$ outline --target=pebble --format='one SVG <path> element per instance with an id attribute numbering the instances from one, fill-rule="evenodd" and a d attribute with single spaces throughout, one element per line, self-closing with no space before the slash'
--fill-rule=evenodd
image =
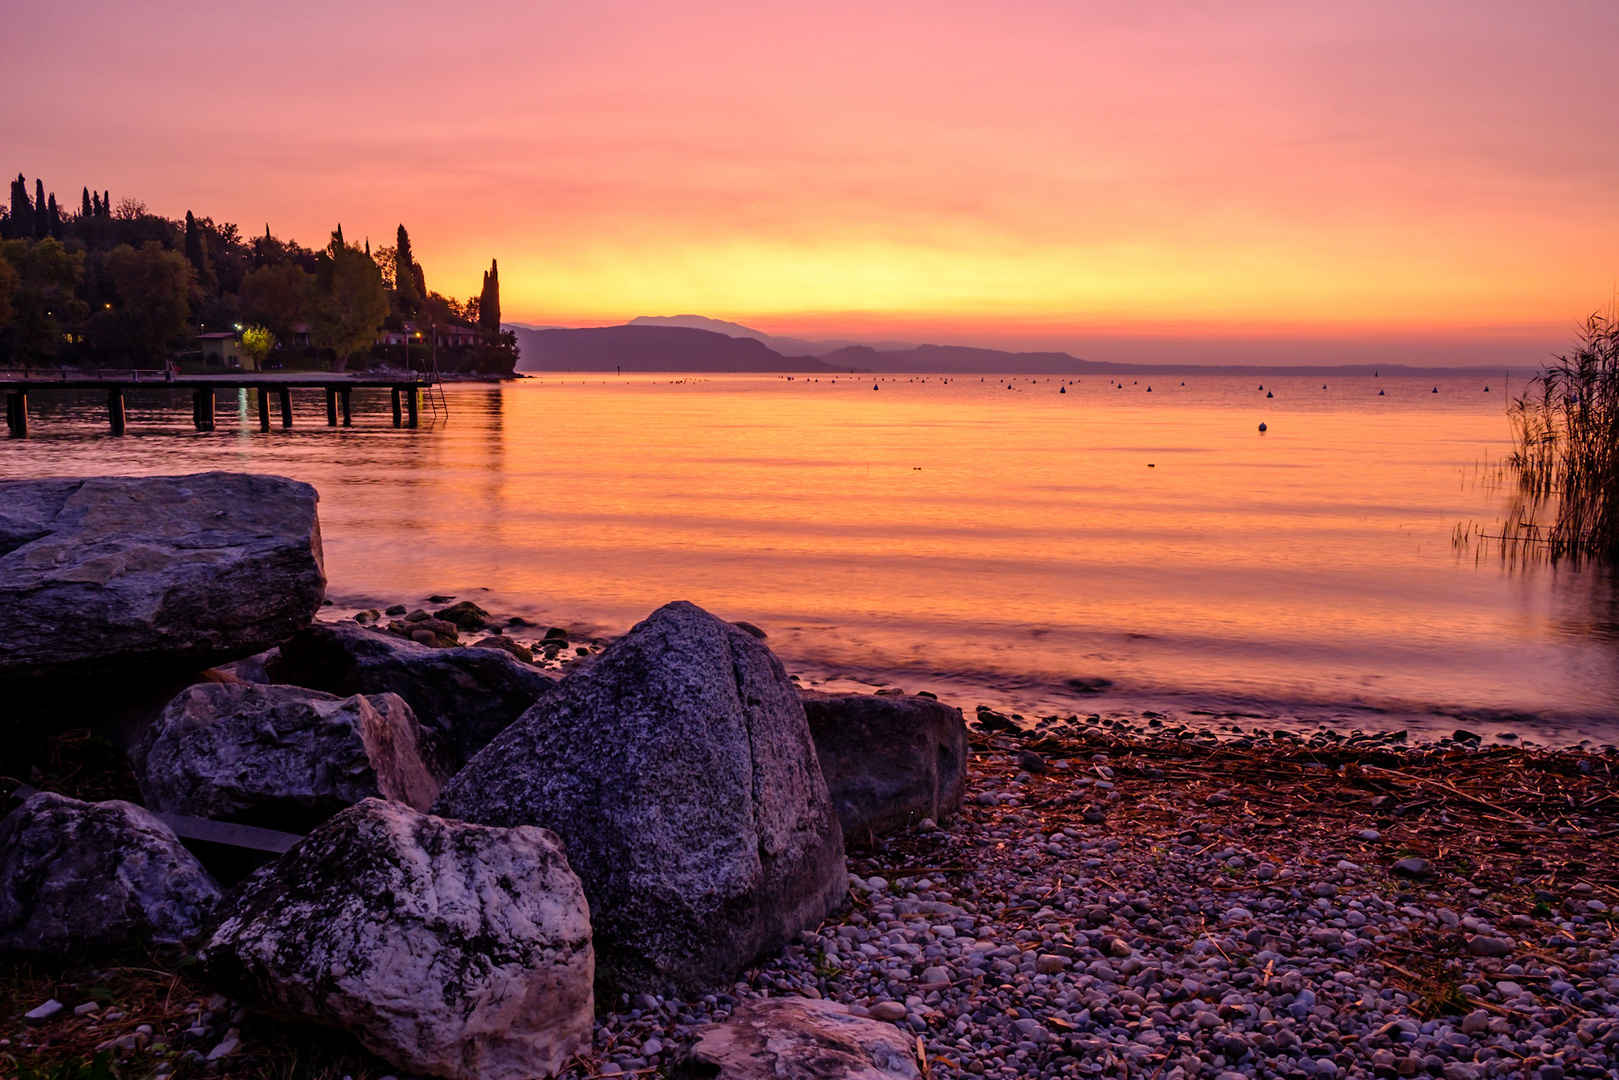
<path id="1" fill-rule="evenodd" d="M 26 1013 L 24 1017 L 25 1023 L 29 1025 L 38 1025 L 43 1024 L 53 1019 L 63 1011 L 65 1007 L 60 1001 L 52 998 Z"/>

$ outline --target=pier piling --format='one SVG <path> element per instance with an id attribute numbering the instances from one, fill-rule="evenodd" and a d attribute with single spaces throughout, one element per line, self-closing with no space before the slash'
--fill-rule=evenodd
<path id="1" fill-rule="evenodd" d="M 11 436 L 21 438 L 27 438 L 27 399 L 25 391 L 20 390 L 7 393 L 7 419 L 8 431 Z"/>
<path id="2" fill-rule="evenodd" d="M 339 392 L 341 404 L 342 426 L 351 428 L 352 424 L 351 396 L 352 392 L 350 388 L 344 387 Z"/>
<path id="3" fill-rule="evenodd" d="M 403 423 L 402 416 L 402 409 L 401 392 L 399 388 L 395 387 L 391 391 L 393 427 L 397 428 L 401 428 Z"/>
<path id="4" fill-rule="evenodd" d="M 327 415 L 327 420 L 328 426 L 337 426 L 337 392 L 335 388 L 327 388 L 326 393 Z"/>
<path id="5" fill-rule="evenodd" d="M 265 433 L 271 432 L 271 425 L 268 390 L 259 387 L 256 391 L 258 399 L 258 409 L 260 432 Z"/>
<path id="6" fill-rule="evenodd" d="M 293 419 L 290 392 L 289 388 L 283 387 L 278 390 L 280 407 L 282 416 L 282 425 L 284 429 L 290 429 L 293 425 Z"/>
<path id="7" fill-rule="evenodd" d="M 407 389 L 408 427 L 414 429 L 418 427 L 419 415 L 419 391 L 414 388 Z"/>
<path id="8" fill-rule="evenodd" d="M 194 415 L 194 424 L 197 432 L 211 432 L 215 430 L 216 399 L 213 389 L 198 389 L 193 393 Z"/>
<path id="9" fill-rule="evenodd" d="M 110 433 L 116 436 L 123 436 L 126 431 L 126 416 L 124 396 L 120 388 L 109 389 L 107 397 Z"/>

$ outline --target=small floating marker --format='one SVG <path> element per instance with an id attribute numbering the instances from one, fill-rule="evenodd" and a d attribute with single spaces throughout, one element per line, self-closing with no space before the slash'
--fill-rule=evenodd
<path id="1" fill-rule="evenodd" d="M 1326 384 L 1323 384 L 1323 390 L 1325 390 L 1328 388 Z"/>
<path id="2" fill-rule="evenodd" d="M 878 391 L 879 387 L 878 385 L 874 383 L 873 389 Z"/>
<path id="3" fill-rule="evenodd" d="M 1261 433 L 1265 433 L 1267 430 L 1267 425 L 1262 421 L 1258 426 L 1258 431 Z"/>
<path id="4" fill-rule="evenodd" d="M 1155 468 L 1155 463 L 1148 463 L 1147 466 L 1149 468 Z"/>
<path id="5" fill-rule="evenodd" d="M 1059 388 L 1059 393 L 1065 394 L 1066 392 L 1066 387 L 1064 386 Z"/>
<path id="6" fill-rule="evenodd" d="M 1378 396 L 1385 396 L 1385 392 L 1381 390 L 1379 390 L 1379 392 Z"/>
<path id="7" fill-rule="evenodd" d="M 1152 389 L 1149 385 L 1146 390 L 1146 392 L 1152 392 Z"/>
<path id="8" fill-rule="evenodd" d="M 1432 393 L 1438 393 L 1437 386 L 1435 386 L 1432 391 Z"/>
<path id="9" fill-rule="evenodd" d="M 1266 393 L 1267 398 L 1273 398 L 1273 395 L 1274 396 L 1272 392 L 1267 391 L 1267 395 Z"/>
<path id="10" fill-rule="evenodd" d="M 1487 386 L 1483 387 L 1484 392 L 1490 392 L 1490 388 Z"/>
<path id="11" fill-rule="evenodd" d="M 1258 389 L 1263 390 L 1264 388 L 1262 384 L 1260 384 L 1258 388 Z"/>

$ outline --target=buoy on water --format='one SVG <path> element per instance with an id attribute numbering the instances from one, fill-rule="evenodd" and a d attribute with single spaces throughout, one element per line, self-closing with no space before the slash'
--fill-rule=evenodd
<path id="1" fill-rule="evenodd" d="M 1267 425 L 1262 421 L 1258 426 L 1258 431 L 1261 433 L 1265 433 L 1267 430 Z"/>
<path id="2" fill-rule="evenodd" d="M 1064 386 L 1065 387 L 1060 387 L 1059 392 L 1060 393 L 1065 394 L 1066 392 L 1066 387 Z"/>
<path id="3" fill-rule="evenodd" d="M 1152 388 L 1148 385 L 1146 392 L 1152 392 Z"/>
<path id="4" fill-rule="evenodd" d="M 1437 386 L 1435 386 L 1432 391 L 1432 393 L 1438 393 Z"/>
<path id="5" fill-rule="evenodd" d="M 1378 396 L 1385 396 L 1385 392 L 1383 390 L 1379 390 L 1379 392 Z"/>
<path id="6" fill-rule="evenodd" d="M 1273 395 L 1274 396 L 1272 392 L 1267 391 L 1267 395 L 1266 393 L 1267 398 L 1273 398 Z"/>
<path id="7" fill-rule="evenodd" d="M 1490 392 L 1490 388 L 1487 386 L 1484 387 L 1484 392 Z"/>
<path id="8" fill-rule="evenodd" d="M 878 390 L 879 386 L 875 383 L 873 387 L 874 390 Z"/>

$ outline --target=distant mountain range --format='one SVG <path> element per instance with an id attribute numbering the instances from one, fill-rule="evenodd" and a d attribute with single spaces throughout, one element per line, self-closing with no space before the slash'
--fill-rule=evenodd
<path id="1" fill-rule="evenodd" d="M 814 341 L 770 335 L 739 324 L 693 315 L 639 317 L 624 325 L 590 328 L 539 327 L 522 324 L 504 324 L 517 335 L 520 354 L 518 371 L 734 372 L 738 373 L 799 372 L 1075 375 L 1090 374 L 1216 374 L 1419 375 L 1498 372 L 1499 368 L 1416 367 L 1398 364 L 1266 365 L 1139 364 L 1085 361 L 1063 352 L 1012 352 L 992 349 L 897 342 Z"/>

